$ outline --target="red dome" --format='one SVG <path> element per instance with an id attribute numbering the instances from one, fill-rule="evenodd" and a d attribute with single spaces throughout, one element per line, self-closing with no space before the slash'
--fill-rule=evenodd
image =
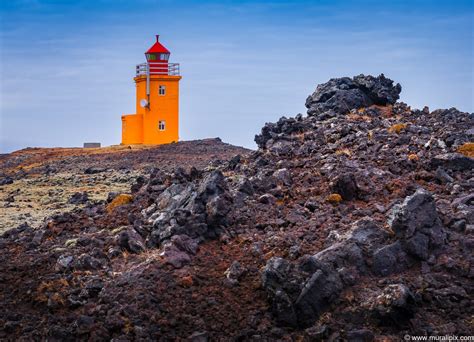
<path id="1" fill-rule="evenodd" d="M 156 35 L 156 40 L 155 44 L 145 53 L 170 53 L 170 51 L 163 46 L 159 41 L 159 35 Z"/>

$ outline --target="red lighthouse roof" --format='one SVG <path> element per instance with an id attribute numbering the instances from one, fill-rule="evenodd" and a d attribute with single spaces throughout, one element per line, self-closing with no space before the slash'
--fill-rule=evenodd
<path id="1" fill-rule="evenodd" d="M 170 51 L 163 46 L 159 41 L 159 35 L 156 35 L 156 40 L 155 44 L 145 53 L 170 53 Z"/>

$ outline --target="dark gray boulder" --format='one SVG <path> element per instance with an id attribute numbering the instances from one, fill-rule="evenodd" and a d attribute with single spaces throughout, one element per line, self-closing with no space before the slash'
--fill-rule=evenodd
<path id="1" fill-rule="evenodd" d="M 287 293 L 288 287 L 293 271 L 293 267 L 286 259 L 275 257 L 269 260 L 263 270 L 261 275 L 262 279 L 262 287 L 266 290 L 271 306 L 272 313 L 277 321 L 284 325 L 291 326 L 296 326 L 298 321 L 292 300 Z"/>
<path id="2" fill-rule="evenodd" d="M 145 250 L 145 244 L 143 239 L 134 228 L 129 228 L 120 232 L 117 238 L 117 243 L 120 247 L 129 251 L 133 253 L 139 253 Z"/>
<path id="3" fill-rule="evenodd" d="M 428 260 L 431 254 L 444 245 L 446 238 L 446 232 L 438 215 L 434 199 L 430 193 L 423 189 L 419 189 L 412 195 L 407 197 L 402 204 L 394 206 L 389 218 L 388 223 L 398 240 L 391 244 L 382 247 L 378 249 L 373 253 L 372 264 L 372 270 L 376 275 L 385 276 L 403 271 L 413 265 L 415 260 Z"/>
<path id="4" fill-rule="evenodd" d="M 107 169 L 105 168 L 93 166 L 91 167 L 89 167 L 84 170 L 84 174 L 94 174 L 101 173 L 107 171 Z"/>
<path id="5" fill-rule="evenodd" d="M 409 266 L 410 261 L 399 240 L 392 244 L 384 246 L 375 251 L 373 255 L 372 270 L 375 274 L 381 276 L 385 276 L 403 271 Z"/>
<path id="6" fill-rule="evenodd" d="M 281 258 L 273 258 L 268 261 L 262 273 L 262 284 L 271 302 L 273 314 L 281 324 L 292 326 L 298 325 L 304 327 L 310 326 L 339 296 L 344 287 L 353 285 L 361 274 L 367 273 L 370 269 L 366 262 L 365 249 L 372 249 L 384 242 L 388 235 L 370 219 L 361 219 L 353 224 L 353 226 L 342 241 L 336 243 L 312 256 L 303 256 L 299 261 L 299 265 L 296 269 L 290 262 Z"/>
<path id="7" fill-rule="evenodd" d="M 362 74 L 354 77 L 353 79 L 356 84 L 370 97 L 374 104 L 381 105 L 393 104 L 399 99 L 399 95 L 401 91 L 401 85 L 399 84 L 393 85 L 393 81 L 387 78 L 382 73 L 380 76 L 376 77 L 369 75 L 366 76 Z"/>
<path id="8" fill-rule="evenodd" d="M 277 183 L 287 186 L 290 186 L 292 182 L 291 175 L 288 169 L 284 168 L 276 170 L 273 174 L 274 179 L 275 178 Z"/>
<path id="9" fill-rule="evenodd" d="M 304 287 L 296 301 L 295 306 L 298 316 L 299 323 L 305 326 L 311 325 L 317 317 L 319 317 L 334 300 L 337 299 L 343 287 L 342 281 L 336 272 L 318 270 L 313 274 L 305 284 Z"/>
<path id="10" fill-rule="evenodd" d="M 429 257 L 429 240 L 428 236 L 420 232 L 416 232 L 411 238 L 405 241 L 404 245 L 405 249 L 409 254 L 418 258 L 422 260 L 427 260 Z"/>
<path id="11" fill-rule="evenodd" d="M 399 84 L 393 85 L 393 82 L 382 74 L 377 77 L 361 75 L 351 78 L 346 77 L 342 78 L 335 78 L 330 80 L 326 83 L 318 85 L 314 93 L 307 98 L 306 103 L 308 110 L 308 115 L 313 116 L 317 116 L 323 119 L 334 116 L 347 114 L 353 109 L 358 109 L 362 107 L 367 107 L 375 104 L 380 105 L 394 104 L 398 99 L 402 88 Z"/>
<path id="12" fill-rule="evenodd" d="M 68 202 L 68 203 L 73 204 L 84 204 L 88 202 L 89 200 L 88 193 L 86 192 L 75 192 L 70 198 Z"/>
<path id="13" fill-rule="evenodd" d="M 217 226 L 224 222 L 227 215 L 231 209 L 232 198 L 226 193 L 224 194 L 215 196 L 208 200 L 206 204 L 207 224 L 213 226 Z"/>
<path id="14" fill-rule="evenodd" d="M 254 189 L 251 182 L 247 179 L 249 178 L 243 178 L 238 181 L 237 188 L 238 191 L 247 195 L 253 195 L 254 191 Z"/>
<path id="15" fill-rule="evenodd" d="M 318 268 L 330 271 L 331 270 L 335 270 L 339 268 L 355 266 L 359 270 L 363 272 L 365 269 L 365 263 L 362 248 L 357 244 L 350 240 L 345 240 L 342 242 L 336 243 L 325 249 L 313 256 L 313 261 Z"/>
<path id="16" fill-rule="evenodd" d="M 77 260 L 74 265 L 75 268 L 81 270 L 97 270 L 103 268 L 106 263 L 104 259 L 95 257 L 88 254 L 84 253 L 77 258 Z"/>
<path id="17" fill-rule="evenodd" d="M 389 233 L 385 230 L 377 225 L 372 219 L 368 218 L 362 218 L 354 223 L 351 228 L 348 235 L 348 240 L 355 242 L 361 247 L 367 249 L 373 249 L 382 244 L 388 239 Z"/>
<path id="18" fill-rule="evenodd" d="M 255 136 L 255 141 L 260 148 L 267 148 L 272 147 L 274 153 L 281 155 L 288 155 L 291 151 L 291 143 L 287 141 L 280 141 L 276 144 L 274 140 L 277 140 L 280 135 L 289 136 L 294 133 L 302 132 L 304 129 L 304 125 L 302 115 L 298 114 L 295 118 L 291 118 L 281 117 L 277 123 L 267 123 L 263 126 L 261 130 L 261 134 Z M 266 146 L 271 145 L 273 146 Z"/>
<path id="19" fill-rule="evenodd" d="M 474 205 L 474 193 L 459 197 L 452 201 L 452 206 L 456 208 L 459 208 L 463 206 L 470 206 Z"/>
<path id="20" fill-rule="evenodd" d="M 463 155 L 459 153 L 447 153 L 438 155 L 432 158 L 430 164 L 432 169 L 436 169 L 440 167 L 445 169 L 459 171 L 463 171 L 474 170 L 474 159 Z"/>
<path id="21" fill-rule="evenodd" d="M 412 195 L 406 198 L 402 204 L 394 207 L 390 216 L 388 223 L 397 236 L 401 241 L 404 248 L 409 254 L 423 260 L 427 259 L 431 250 L 433 251 L 445 243 L 446 234 L 440 218 L 439 218 L 433 196 L 427 191 L 423 189 L 419 189 Z"/>
<path id="22" fill-rule="evenodd" d="M 198 248 L 198 241 L 195 240 L 186 235 L 175 235 L 171 238 L 171 242 L 180 250 L 192 255 L 196 255 Z"/>
<path id="23" fill-rule="evenodd" d="M 207 174 L 203 179 L 198 182 L 190 182 L 185 185 L 180 183 L 174 183 L 167 188 L 156 198 L 156 202 L 147 219 L 152 222 L 153 227 L 148 242 L 151 245 L 159 245 L 169 240 L 175 235 L 186 235 L 191 238 L 196 239 L 216 236 L 216 230 L 229 224 L 227 216 L 232 207 L 233 200 L 230 194 L 224 177 L 220 171 L 214 171 Z"/>
<path id="24" fill-rule="evenodd" d="M 0 177 L 0 186 L 5 185 L 12 184 L 14 180 L 12 180 L 14 179 L 8 176 L 3 176 L 5 177 Z"/>
<path id="25" fill-rule="evenodd" d="M 191 258 L 189 254 L 179 249 L 176 245 L 171 242 L 164 243 L 162 250 L 161 255 L 164 259 L 165 263 L 167 263 L 178 269 L 191 262 Z"/>

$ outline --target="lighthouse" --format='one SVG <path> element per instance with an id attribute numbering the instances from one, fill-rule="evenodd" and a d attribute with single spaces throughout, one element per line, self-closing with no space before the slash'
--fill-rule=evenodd
<path id="1" fill-rule="evenodd" d="M 167 48 L 163 46 L 159 40 L 159 35 L 156 35 L 156 42 L 145 52 L 146 62 L 136 66 L 136 75 L 134 79 L 136 86 L 136 113 L 122 115 L 122 144 L 165 144 L 178 141 L 179 137 L 179 81 L 181 80 L 179 63 L 169 63 L 170 52 Z"/>

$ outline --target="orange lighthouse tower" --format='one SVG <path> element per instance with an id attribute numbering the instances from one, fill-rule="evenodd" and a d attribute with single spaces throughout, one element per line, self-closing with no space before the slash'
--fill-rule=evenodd
<path id="1" fill-rule="evenodd" d="M 122 144 L 164 144 L 178 141 L 179 117 L 179 82 L 181 79 L 178 63 L 169 63 L 170 51 L 163 46 L 159 41 L 159 35 L 157 35 L 155 44 L 145 53 L 147 62 L 136 66 L 136 76 L 134 80 L 136 84 L 136 114 L 130 114 L 122 115 Z"/>

